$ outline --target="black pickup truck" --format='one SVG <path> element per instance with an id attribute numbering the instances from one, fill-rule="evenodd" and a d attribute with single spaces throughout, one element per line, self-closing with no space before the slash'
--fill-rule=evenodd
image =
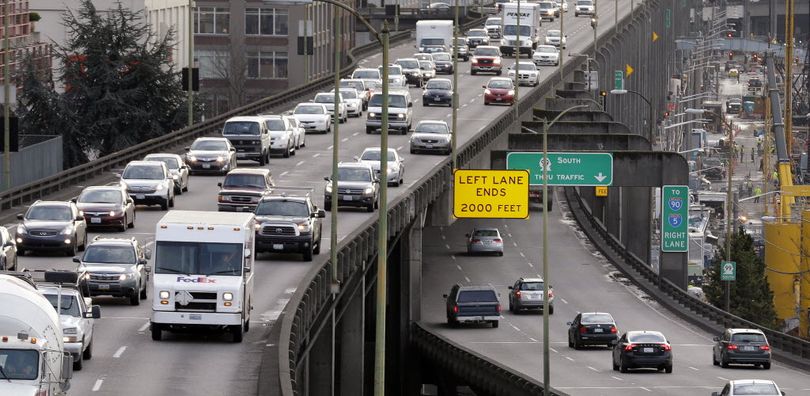
<path id="1" fill-rule="evenodd" d="M 445 294 L 447 314 L 447 322 L 451 327 L 455 327 L 462 323 L 490 323 L 494 329 L 498 327 L 501 310 L 501 306 L 498 298 L 498 294 L 494 287 L 490 286 L 461 286 L 457 284 L 452 287 L 449 295 Z"/>

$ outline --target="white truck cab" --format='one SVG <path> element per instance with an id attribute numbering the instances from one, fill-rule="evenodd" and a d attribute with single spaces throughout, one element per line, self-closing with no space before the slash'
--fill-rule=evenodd
<path id="1" fill-rule="evenodd" d="M 168 212 L 157 224 L 155 237 L 154 272 L 152 297 L 151 331 L 153 340 L 161 340 L 163 331 L 182 330 L 187 328 L 202 327 L 225 330 L 231 333 L 234 342 L 242 342 L 243 334 L 249 330 L 254 282 L 253 267 L 255 228 L 255 219 L 253 213 L 234 213 L 199 211 L 174 211 Z"/>

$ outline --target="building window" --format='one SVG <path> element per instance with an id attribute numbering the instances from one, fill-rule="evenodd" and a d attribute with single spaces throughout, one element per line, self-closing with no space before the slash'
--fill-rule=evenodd
<path id="1" fill-rule="evenodd" d="M 252 35 L 279 36 L 286 36 L 288 33 L 288 10 L 269 8 L 247 8 L 245 18 L 245 35 Z"/>
<path id="2" fill-rule="evenodd" d="M 195 13 L 195 33 L 200 34 L 228 34 L 229 32 L 230 13 L 228 9 L 221 7 L 197 7 Z"/>
<path id="3" fill-rule="evenodd" d="M 287 78 L 288 74 L 287 70 L 288 62 L 288 56 L 287 52 L 282 52 L 265 51 L 261 52 L 247 52 L 247 74 L 249 79 L 276 79 Z"/>
<path id="4" fill-rule="evenodd" d="M 228 79 L 231 74 L 230 71 L 231 66 L 230 61 L 230 53 L 226 50 L 214 50 L 203 49 L 195 51 L 195 56 L 199 63 L 201 79 Z"/>

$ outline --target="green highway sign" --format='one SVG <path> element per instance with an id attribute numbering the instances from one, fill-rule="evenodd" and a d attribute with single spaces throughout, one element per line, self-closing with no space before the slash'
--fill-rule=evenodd
<path id="1" fill-rule="evenodd" d="M 668 29 L 671 27 L 671 9 L 666 9 L 665 12 L 665 28 Z"/>
<path id="2" fill-rule="evenodd" d="M 624 72 L 621 70 L 616 70 L 614 73 L 614 89 L 617 90 L 623 90 L 624 88 Z"/>
<path id="3" fill-rule="evenodd" d="M 736 262 L 732 261 L 721 261 L 721 281 L 736 281 Z"/>
<path id="4" fill-rule="evenodd" d="M 664 252 L 688 252 L 688 221 L 689 199 L 689 190 L 688 186 L 675 186 L 671 185 L 662 187 L 662 215 L 661 219 L 662 227 L 661 250 Z"/>
<path id="5" fill-rule="evenodd" d="M 545 166 L 548 177 L 548 185 L 553 186 L 611 186 L 613 179 L 613 158 L 611 153 L 602 153 L 562 152 L 548 153 L 548 163 L 544 163 L 543 152 L 511 152 L 507 154 L 506 168 L 512 170 L 528 170 L 530 174 L 530 185 L 543 185 L 543 170 Z"/>

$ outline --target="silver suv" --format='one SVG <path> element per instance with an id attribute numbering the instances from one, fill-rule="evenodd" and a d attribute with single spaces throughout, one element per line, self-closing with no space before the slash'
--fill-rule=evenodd
<path id="1" fill-rule="evenodd" d="M 327 182 L 324 191 L 325 210 L 330 211 L 332 207 L 332 188 L 338 189 L 338 199 L 337 206 L 342 206 L 365 207 L 368 212 L 372 212 L 379 206 L 379 180 L 370 164 L 358 162 L 343 162 L 338 164 L 338 180 L 334 181 L 328 176 L 324 178 Z M 338 184 L 334 187 L 335 182 Z"/>
<path id="2" fill-rule="evenodd" d="M 162 210 L 166 210 L 170 207 L 174 207 L 175 190 L 173 177 L 164 162 L 159 161 L 131 161 L 126 167 L 121 175 L 120 183 L 125 189 L 135 204 L 160 205 Z"/>
<path id="3" fill-rule="evenodd" d="M 152 252 L 143 248 L 136 238 L 127 239 L 121 238 L 105 238 L 100 236 L 95 238 L 85 251 L 82 257 L 74 257 L 73 261 L 78 264 L 77 273 L 88 273 L 81 281 L 81 289 L 87 292 L 90 297 L 103 295 L 128 298 L 130 305 L 139 305 L 141 299 L 146 299 L 149 276 L 151 269 L 147 264 Z"/>
<path id="4" fill-rule="evenodd" d="M 388 100 L 388 121 L 389 131 L 397 129 L 404 135 L 411 129 L 412 121 L 412 105 L 411 96 L 408 90 L 398 89 L 389 91 Z M 382 101 L 383 97 L 382 93 L 375 93 L 371 98 L 368 107 L 368 111 L 366 123 L 366 133 L 370 134 L 374 131 L 381 128 L 382 124 Z"/>

